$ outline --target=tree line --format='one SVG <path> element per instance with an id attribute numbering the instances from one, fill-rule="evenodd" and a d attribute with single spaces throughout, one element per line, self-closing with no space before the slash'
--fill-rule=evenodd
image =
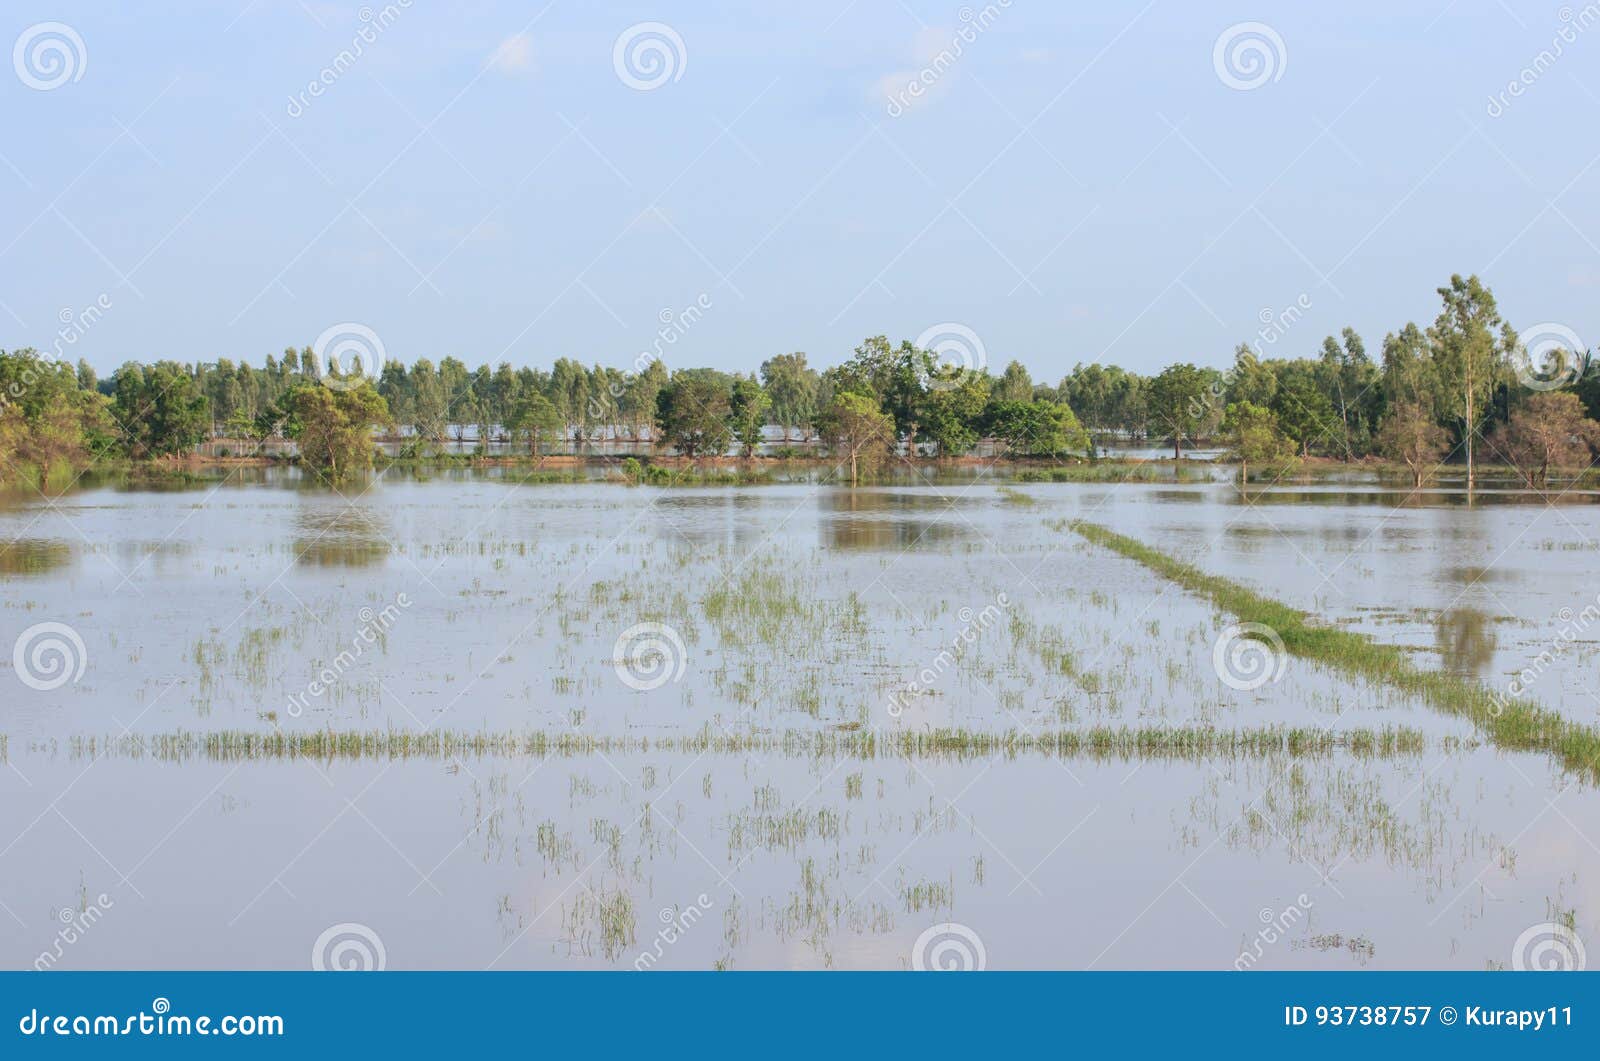
<path id="1" fill-rule="evenodd" d="M 1079 364 L 1055 384 L 1036 382 L 1018 360 L 996 375 L 983 366 L 946 365 L 934 352 L 879 335 L 864 340 L 843 363 L 818 372 L 801 352 L 777 354 L 749 373 L 667 366 L 651 359 L 634 373 L 560 357 L 550 368 L 469 365 L 454 357 L 385 363 L 375 380 L 327 373 L 310 347 L 251 363 L 128 362 L 103 381 L 81 360 L 75 368 L 28 351 L 0 352 L 0 477 L 50 480 L 107 454 L 143 459 L 182 455 L 209 438 L 294 438 L 306 463 L 336 475 L 369 464 L 373 432 L 392 432 L 415 452 L 466 434 L 518 444 L 533 456 L 602 439 L 633 442 L 695 458 L 755 453 L 774 428 L 783 442 L 820 441 L 856 475 L 896 453 L 945 458 L 971 453 L 981 440 L 1008 457 L 1090 456 L 1115 439 L 1170 444 L 1174 458 L 1207 441 L 1221 446 L 1249 474 L 1276 474 L 1313 455 L 1350 461 L 1376 456 L 1405 464 L 1419 485 L 1432 467 L 1459 454 L 1471 477 L 1482 453 L 1523 470 L 1530 483 L 1543 483 L 1550 469 L 1588 463 L 1600 438 L 1600 386 L 1579 370 L 1560 387 L 1530 391 L 1518 384 L 1518 339 L 1479 278 L 1457 276 L 1438 290 L 1441 306 L 1431 326 L 1410 323 L 1386 335 L 1375 358 L 1353 328 L 1325 338 L 1312 357 L 1268 358 L 1242 343 L 1225 370 L 1180 361 L 1149 377 L 1113 365 Z"/>

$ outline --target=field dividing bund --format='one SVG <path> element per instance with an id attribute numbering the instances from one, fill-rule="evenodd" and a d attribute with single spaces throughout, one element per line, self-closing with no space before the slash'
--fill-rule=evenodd
<path id="1" fill-rule="evenodd" d="M 1232 580 L 1215 576 L 1099 524 L 1079 520 L 1052 522 L 1053 529 L 1074 531 L 1089 541 L 1139 563 L 1246 622 L 1263 624 L 1276 632 L 1289 654 L 1414 695 L 1435 709 L 1470 720 L 1492 744 L 1507 750 L 1543 752 L 1590 783 L 1600 780 L 1600 734 L 1593 727 L 1570 721 L 1530 700 L 1501 697 L 1476 682 L 1416 667 L 1398 647 L 1380 642 L 1364 634 L 1317 623 L 1310 614 L 1261 595 Z"/>

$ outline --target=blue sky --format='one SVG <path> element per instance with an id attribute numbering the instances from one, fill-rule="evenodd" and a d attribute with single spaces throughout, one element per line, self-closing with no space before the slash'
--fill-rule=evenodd
<path id="1" fill-rule="evenodd" d="M 1310 305 L 1270 352 L 1309 355 L 1326 333 L 1353 324 L 1375 349 L 1384 332 L 1435 313 L 1434 289 L 1456 271 L 1483 274 L 1515 326 L 1559 321 L 1594 346 L 1600 333 L 1600 25 L 1600 8 L 1465 0 L 1395 4 L 995 3 L 986 18 L 972 5 L 824 0 L 795 4 L 409 3 L 317 97 L 291 103 L 357 38 L 363 7 L 319 1 L 129 4 L 8 3 L 0 30 L 13 43 L 47 20 L 72 27 L 66 81 L 41 91 L 13 66 L 0 80 L 0 346 L 52 348 L 62 314 L 109 305 L 67 353 L 106 371 L 127 358 L 259 359 L 344 321 L 371 327 L 392 357 L 545 364 L 562 355 L 625 367 L 652 344 L 664 318 L 698 302 L 709 306 L 665 355 L 669 364 L 742 368 L 791 349 L 832 365 L 869 333 L 911 338 L 944 321 L 972 329 L 995 370 L 1014 357 L 1051 382 L 1079 361 L 1107 360 L 1146 372 L 1179 358 L 1222 366 L 1270 313 Z M 644 21 L 672 27 L 665 83 L 631 88 L 613 62 L 618 37 Z M 1244 21 L 1266 24 L 1267 74 L 1215 63 L 1216 41 Z M 930 88 L 895 115 L 894 90 L 937 66 Z M 1489 100 L 1527 73 L 1531 83 L 1496 107 Z M 953 50 L 958 28 L 987 23 Z"/>

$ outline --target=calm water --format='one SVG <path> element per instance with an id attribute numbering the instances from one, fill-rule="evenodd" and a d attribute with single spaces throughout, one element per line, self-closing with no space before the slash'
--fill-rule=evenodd
<path id="1" fill-rule="evenodd" d="M 1086 544 L 1058 521 L 1086 517 L 1416 653 L 1418 660 L 1500 687 L 1527 668 L 1526 694 L 1573 718 L 1600 724 L 1595 678 L 1600 511 L 1586 491 L 1550 499 L 1489 489 L 1468 504 L 1453 484 L 1416 496 L 1361 473 L 1246 494 L 1227 482 L 1019 486 L 1028 504 L 981 476 L 847 491 L 803 481 L 734 490 L 517 485 L 514 472 L 383 478 L 339 494 L 302 486 L 290 472 L 253 470 L 183 489 L 100 484 L 51 501 L 16 497 L 0 506 L 1 654 L 0 959 L 16 968 L 226 967 L 304 968 L 340 934 L 394 968 L 906 968 L 926 931 L 953 921 L 981 943 L 988 968 L 1233 968 L 1243 951 L 1256 967 L 1478 968 L 1508 962 L 1523 930 L 1565 916 L 1600 946 L 1600 796 L 1542 758 L 1485 747 L 1462 722 L 1295 659 L 1257 689 L 1221 681 L 1213 650 L 1231 621 L 1141 567 Z M 1331 735 L 1319 751 L 1186 749 L 1171 733 L 1192 726 L 1245 735 L 1285 726 Z M 1045 751 L 1026 740 L 1103 728 L 1145 731 L 1146 750 Z M 1389 729 L 1407 736 L 1384 751 L 1349 746 L 1357 735 Z M 914 749 L 898 738 L 959 730 L 970 740 Z M 316 732 L 363 737 L 304 753 Z"/>

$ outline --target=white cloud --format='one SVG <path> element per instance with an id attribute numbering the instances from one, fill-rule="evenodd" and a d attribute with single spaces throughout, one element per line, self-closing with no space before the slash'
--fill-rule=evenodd
<path id="1" fill-rule="evenodd" d="M 533 63 L 532 39 L 530 34 L 518 33 L 502 41 L 490 58 L 490 66 L 498 72 L 505 74 L 515 74 L 527 72 L 532 69 Z"/>

